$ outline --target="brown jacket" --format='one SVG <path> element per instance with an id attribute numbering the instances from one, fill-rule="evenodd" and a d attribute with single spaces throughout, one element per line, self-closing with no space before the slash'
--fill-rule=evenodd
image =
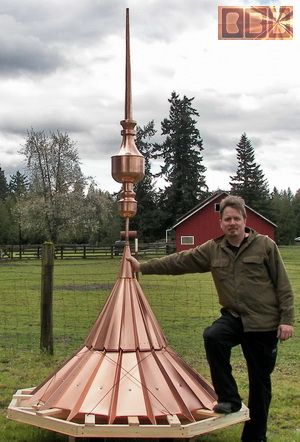
<path id="1" fill-rule="evenodd" d="M 224 236 L 208 241 L 204 244 L 184 252 L 177 253 L 158 259 L 153 259 L 141 264 L 141 273 L 146 274 L 170 274 L 177 275 L 186 273 L 211 272 L 218 293 L 220 305 L 236 313 L 241 317 L 245 331 L 267 331 L 276 330 L 279 324 L 287 324 L 292 325 L 294 320 L 293 293 L 283 262 L 276 244 L 266 236 L 258 234 L 253 230 L 248 229 L 249 237 L 241 246 L 237 254 L 230 249 Z"/>

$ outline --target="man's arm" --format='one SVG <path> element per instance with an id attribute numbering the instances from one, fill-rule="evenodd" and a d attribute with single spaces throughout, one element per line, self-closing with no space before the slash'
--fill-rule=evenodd
<path id="1" fill-rule="evenodd" d="M 208 242 L 200 246 L 179 253 L 175 253 L 161 258 L 155 258 L 151 259 L 146 262 L 140 263 L 133 257 L 126 258 L 131 262 L 133 272 L 141 272 L 144 274 L 153 274 L 178 275 L 188 273 L 206 272 L 210 270 L 210 240 Z"/>

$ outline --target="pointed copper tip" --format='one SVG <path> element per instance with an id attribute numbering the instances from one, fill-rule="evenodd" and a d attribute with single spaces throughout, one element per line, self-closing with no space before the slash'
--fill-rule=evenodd
<path id="1" fill-rule="evenodd" d="M 125 85 L 126 83 L 125 92 L 125 120 L 132 120 L 132 103 L 131 80 L 131 70 L 130 47 L 130 38 L 129 15 L 129 8 L 126 8 L 126 56 L 125 79 Z"/>

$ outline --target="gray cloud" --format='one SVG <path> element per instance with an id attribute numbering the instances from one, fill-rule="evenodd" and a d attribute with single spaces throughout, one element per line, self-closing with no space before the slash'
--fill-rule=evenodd
<path id="1" fill-rule="evenodd" d="M 51 2 L 41 2 L 37 0 L 27 0 L 23 3 L 18 0 L 2 0 L 1 5 L 2 17 L 8 17 L 22 25 L 27 36 L 34 36 L 41 40 L 55 44 L 73 44 L 78 46 L 98 42 L 105 36 L 112 34 L 124 37 L 125 9 L 129 5 L 131 26 L 134 31 L 134 37 L 152 43 L 157 40 L 162 41 L 172 41 L 183 29 L 204 28 L 208 21 L 208 17 L 216 16 L 216 7 L 210 0 L 202 0 L 200 11 L 199 10 L 199 0 L 186 0 L 183 4 L 181 0 L 150 1 L 147 5 L 139 0 L 84 0 L 76 2 L 69 0 Z M 195 9 L 198 9 L 198 14 L 194 14 Z"/>
<path id="2" fill-rule="evenodd" d="M 118 11 L 124 9 L 119 7 L 121 3 L 125 5 L 124 0 L 113 2 L 106 0 L 97 1 L 89 0 L 75 2 L 71 0 L 42 2 L 38 0 L 26 0 L 26 2 L 20 2 L 20 0 L 2 0 L 1 5 L 1 10 L 2 14 L 14 18 L 17 23 L 21 23 L 28 34 L 36 35 L 42 40 L 54 42 L 59 42 L 87 40 L 94 39 L 98 36 L 105 35 L 109 32 L 109 28 L 114 34 L 118 25 Z"/>
<path id="3" fill-rule="evenodd" d="M 289 73 L 283 71 L 276 77 L 276 67 L 281 69 L 282 63 L 272 65 L 269 78 L 263 76 L 269 66 L 263 61 L 269 57 L 270 42 L 225 42 L 217 43 L 217 4 L 209 0 L 172 0 L 143 2 L 137 0 L 52 0 L 47 2 L 38 0 L 2 0 L 0 20 L 0 165 L 9 173 L 21 163 L 15 152 L 26 137 L 26 131 L 32 127 L 36 130 L 66 130 L 77 144 L 80 157 L 88 169 L 97 163 L 97 172 L 109 166 L 110 156 L 118 152 L 121 141 L 119 121 L 123 118 L 123 67 L 120 62 L 119 41 L 123 52 L 125 8 L 130 6 L 131 36 L 137 51 L 132 53 L 133 65 L 133 114 L 140 126 L 154 119 L 157 131 L 157 140 L 161 140 L 160 123 L 169 113 L 168 99 L 173 89 L 182 96 L 195 97 L 194 104 L 200 114 L 198 125 L 204 144 L 203 158 L 209 174 L 215 173 L 234 174 L 236 167 L 236 146 L 243 132 L 247 133 L 255 148 L 257 159 L 269 173 L 280 167 L 296 172 L 298 154 L 295 150 L 300 136 L 299 119 L 300 115 L 299 96 L 292 88 L 291 74 L 298 69 L 292 58 L 288 59 L 292 66 Z M 189 76 L 190 65 L 195 67 L 197 77 Z M 289 146 L 289 154 L 281 155 L 286 146 Z M 191 31 L 191 41 L 183 38 Z M 279 55 L 284 53 L 278 41 Z M 263 51 L 264 43 L 268 43 L 268 50 Z M 171 54 L 160 51 L 160 45 L 167 51 Z M 190 64 L 191 57 L 199 63 Z M 262 73 L 257 72 L 258 62 Z M 207 31 L 209 38 L 203 41 Z"/>
<path id="4" fill-rule="evenodd" d="M 28 34 L 24 27 L 12 17 L 5 15 L 0 15 L 0 75 L 15 76 L 29 72 L 34 73 L 48 73 L 54 70 L 58 67 L 64 64 L 64 58 L 60 51 L 46 44 L 36 36 Z"/>
<path id="5" fill-rule="evenodd" d="M 150 42 L 161 41 L 170 42 L 179 35 L 183 30 L 204 29 L 211 17 L 216 17 L 216 6 L 209 0 L 201 0 L 201 8 L 198 0 L 167 0 L 161 2 L 157 1 L 151 2 L 145 9 L 144 3 L 139 1 L 133 2 L 132 13 L 132 20 L 135 35 L 140 39 Z M 197 14 L 193 13 L 197 10 Z"/>
<path id="6" fill-rule="evenodd" d="M 22 37 L 15 37 L 8 42 L 0 41 L 1 48 L 0 53 L 0 75 L 11 76 L 16 76 L 28 73 L 43 74 L 51 72 L 64 64 L 64 59 L 62 55 L 58 53 L 53 49 L 44 47 L 43 43 L 32 37 L 27 38 L 26 40 Z"/>
<path id="7" fill-rule="evenodd" d="M 8 1 L 4 0 L 1 4 L 0 25 L 0 75 L 7 75 L 17 76 L 25 73 L 40 74 L 47 74 L 62 66 L 67 67 L 68 54 L 71 47 L 77 48 L 78 54 L 80 60 L 80 48 L 87 47 L 92 43 L 99 43 L 103 37 L 116 32 L 124 21 L 124 9 L 122 17 L 117 7 L 117 2 L 106 1 L 96 2 L 89 0 L 82 2 L 75 2 L 68 0 L 53 3 L 34 0 L 23 2 L 16 0 Z"/>
<path id="8" fill-rule="evenodd" d="M 16 134 L 20 136 L 26 136 L 28 130 L 32 127 L 34 130 L 53 131 L 57 130 L 71 132 L 75 134 L 86 131 L 90 129 L 89 125 L 85 119 L 79 117 L 79 115 L 75 117 L 69 114 L 63 114 L 63 112 L 48 112 L 40 114 L 23 116 L 20 114 L 14 117 L 10 115 L 0 121 L 0 130 L 7 135 L 12 135 Z"/>
<path id="9" fill-rule="evenodd" d="M 35 0 L 28 0 L 24 3 L 17 0 L 3 0 L 1 4 L 0 27 L 0 75 L 10 75 L 17 76 L 25 73 L 46 74 L 60 67 L 67 67 L 68 53 L 71 47 L 77 49 L 79 62 L 81 48 L 102 44 L 104 38 L 110 35 L 118 35 L 124 39 L 125 8 L 128 2 L 121 0 L 114 1 L 108 0 L 95 1 L 91 0 L 80 1 L 66 0 L 54 3 Z M 192 13 L 198 4 L 197 0 L 189 0 L 185 2 L 168 0 L 162 3 L 158 2 L 151 2 L 146 8 L 139 0 L 128 1 L 131 8 L 131 20 L 134 31 L 134 38 L 151 43 L 158 41 L 170 42 L 181 32 L 185 29 L 191 29 L 205 26 L 208 17 L 212 12 L 216 13 L 215 8 L 208 0 L 203 1 L 200 14 L 196 15 Z M 106 56 L 103 60 L 100 55 L 98 61 L 108 61 Z M 161 71 L 169 74 L 165 67 L 161 67 Z"/>

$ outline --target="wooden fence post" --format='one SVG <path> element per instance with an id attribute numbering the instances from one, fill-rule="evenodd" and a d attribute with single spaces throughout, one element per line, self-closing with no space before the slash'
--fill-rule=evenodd
<path id="1" fill-rule="evenodd" d="M 45 242 L 42 246 L 42 261 L 41 284 L 41 323 L 40 346 L 41 350 L 50 354 L 53 354 L 53 281 L 54 259 L 54 244 L 50 242 Z"/>

